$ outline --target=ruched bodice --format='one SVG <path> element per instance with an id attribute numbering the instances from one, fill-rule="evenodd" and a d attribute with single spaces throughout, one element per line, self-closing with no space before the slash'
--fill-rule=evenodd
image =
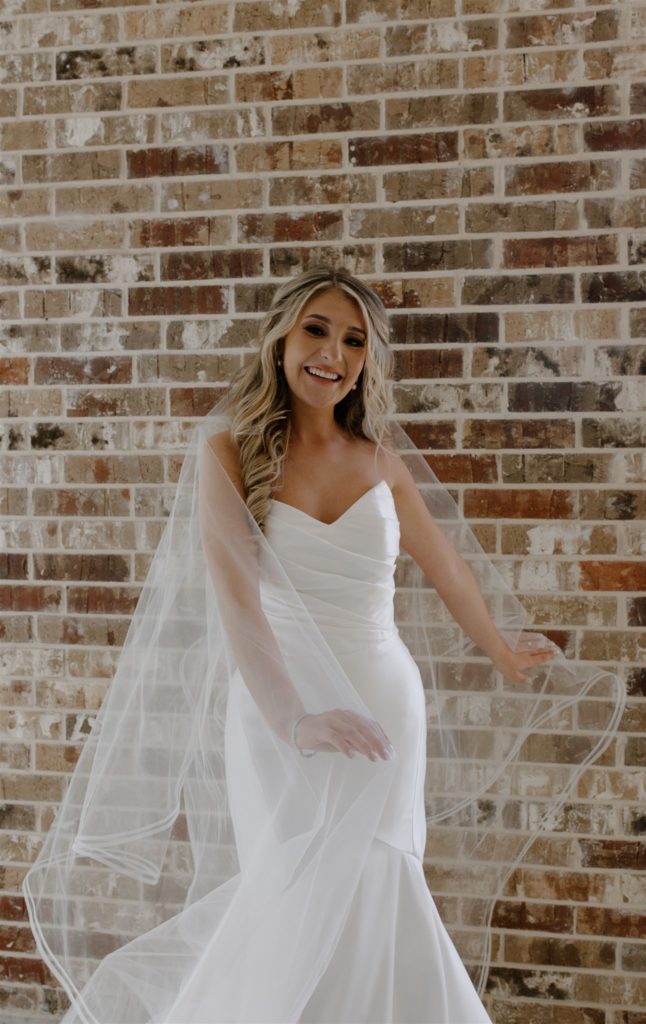
<path id="1" fill-rule="evenodd" d="M 376 643 L 398 634 L 394 619 L 394 571 L 399 548 L 400 530 L 392 493 L 384 479 L 362 494 L 337 520 L 327 524 L 290 505 L 274 499 L 266 524 L 267 538 L 308 611 L 325 637 L 339 653 L 351 649 L 360 641 Z"/>

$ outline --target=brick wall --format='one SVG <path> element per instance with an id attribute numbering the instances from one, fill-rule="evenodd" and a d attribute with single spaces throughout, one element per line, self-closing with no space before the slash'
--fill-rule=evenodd
<path id="1" fill-rule="evenodd" d="M 0 305 L 2 585 L 0 724 L 2 732 L 0 1017 L 34 1021 L 58 1015 L 66 1002 L 35 952 L 18 885 L 48 826 L 110 677 L 170 500 L 187 432 L 255 342 L 254 328 L 277 282 L 321 258 L 343 264 L 377 289 L 392 313 L 399 411 L 426 424 L 432 464 L 454 488 L 531 615 L 572 654 L 620 669 L 628 681 L 629 705 L 616 740 L 598 765 L 586 772 L 552 833 L 540 840 L 497 916 L 496 959 L 487 1003 L 497 1024 L 645 1024 L 646 993 L 645 781 L 644 560 L 644 370 L 646 355 L 646 5 L 533 0 L 324 0 L 139 4 L 134 0 L 6 0 L 0 35 Z"/>

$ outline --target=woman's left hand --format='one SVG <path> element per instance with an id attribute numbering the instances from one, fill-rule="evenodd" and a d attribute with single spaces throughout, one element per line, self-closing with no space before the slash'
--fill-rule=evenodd
<path id="1" fill-rule="evenodd" d="M 560 652 L 559 648 L 551 641 L 540 633 L 522 632 L 517 636 L 515 650 L 507 646 L 500 656 L 491 659 L 494 665 L 508 680 L 520 682 L 527 681 L 530 677 L 522 671 L 528 668 L 536 667 L 553 658 Z"/>

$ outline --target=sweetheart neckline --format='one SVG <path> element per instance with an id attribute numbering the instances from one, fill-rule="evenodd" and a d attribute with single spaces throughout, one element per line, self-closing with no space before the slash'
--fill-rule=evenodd
<path id="1" fill-rule="evenodd" d="M 327 523 L 313 516 L 301 509 L 277 499 L 271 499 L 272 504 L 277 504 L 289 509 L 324 527 L 331 527 L 336 525 L 346 516 L 365 498 L 384 483 L 392 497 L 392 491 L 384 478 L 383 478 L 360 495 L 341 515 L 331 522 Z"/>

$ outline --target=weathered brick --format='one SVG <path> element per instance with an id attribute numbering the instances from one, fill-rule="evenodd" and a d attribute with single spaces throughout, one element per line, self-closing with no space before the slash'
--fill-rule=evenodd
<path id="1" fill-rule="evenodd" d="M 581 287 L 583 300 L 590 302 L 646 301 L 646 272 L 614 272 L 607 272 L 581 275 Z"/>
<path id="2" fill-rule="evenodd" d="M 601 160 L 595 161 L 548 162 L 529 165 L 508 166 L 505 170 L 505 190 L 507 195 L 527 195 L 560 192 L 568 193 L 573 192 L 602 191 L 610 190 L 619 183 L 619 161 Z"/>
<path id="3" fill-rule="evenodd" d="M 205 209 L 209 212 L 216 209 L 246 208 L 259 205 L 262 188 L 262 183 L 255 179 L 236 178 L 212 183 L 208 181 L 172 183 L 161 186 L 161 211 L 178 210 L 198 210 Z M 146 208 L 154 209 L 153 204 Z"/>
<path id="4" fill-rule="evenodd" d="M 390 202 L 424 199 L 454 198 L 489 195 L 494 192 L 494 182 L 492 169 L 488 167 L 467 168 L 457 167 L 448 169 L 400 171 L 383 173 L 384 198 Z"/>
<path id="5" fill-rule="evenodd" d="M 234 146 L 236 165 L 239 172 L 252 173 L 256 174 L 262 171 L 279 171 L 313 169 L 319 174 L 325 169 L 332 170 L 343 167 L 343 148 L 337 139 L 313 138 L 305 138 L 266 142 L 240 143 Z M 250 202 L 235 205 L 260 205 Z"/>
<path id="6" fill-rule="evenodd" d="M 219 33 L 228 31 L 228 21 L 226 9 L 222 4 L 213 4 L 207 9 L 181 9 L 171 12 L 165 12 L 154 10 L 131 10 L 124 13 L 124 23 L 125 37 L 134 40 L 141 38 L 150 39 L 188 35 L 202 35 L 208 32 Z"/>
<path id="7" fill-rule="evenodd" d="M 273 108 L 271 114 L 272 133 L 276 135 L 291 135 L 308 133 L 376 130 L 379 126 L 379 104 L 371 100 L 363 103 L 358 101 L 353 103 L 342 102 L 325 104 L 303 104 Z"/>
<path id="8" fill-rule="evenodd" d="M 53 223 L 34 221 L 25 223 L 26 246 L 30 249 L 84 249 L 99 248 L 103 250 L 121 248 L 125 243 L 125 225 L 121 222 L 106 223 L 101 221 L 88 220 L 82 223 L 60 219 Z"/>
<path id="9" fill-rule="evenodd" d="M 348 147 L 350 162 L 356 166 L 372 166 L 380 164 L 421 163 L 453 161 L 457 159 L 458 151 L 458 132 L 429 133 L 418 135 L 390 135 L 386 138 L 372 137 L 361 137 L 351 140 Z"/>
<path id="10" fill-rule="evenodd" d="M 115 416 L 160 415 L 166 411 L 166 394 L 160 389 L 142 389 L 109 387 L 103 390 L 83 389 L 69 390 L 67 398 L 67 411 L 69 416 Z"/>
<path id="11" fill-rule="evenodd" d="M 97 187 L 88 185 L 71 188 L 62 187 L 55 192 L 56 211 L 60 214 L 69 214 L 75 216 L 85 212 L 94 216 L 104 213 L 120 213 L 127 209 L 131 212 L 153 210 L 156 202 L 155 190 L 148 184 L 143 185 L 124 184 Z"/>
<path id="12" fill-rule="evenodd" d="M 384 271 L 395 272 L 403 265 L 408 271 L 441 270 L 452 270 L 462 268 L 484 268 L 492 265 L 492 243 L 488 240 L 463 240 L 459 241 L 433 241 L 394 243 L 387 243 L 383 245 Z"/>
<path id="13" fill-rule="evenodd" d="M 38 87 L 28 86 L 24 88 L 23 111 L 27 115 L 62 113 L 70 111 L 92 112 L 117 110 L 121 108 L 124 89 L 121 82 L 96 83 L 91 89 L 81 85 L 46 85 L 41 83 Z"/>
<path id="14" fill-rule="evenodd" d="M 547 382 L 517 383 L 509 385 L 509 410 L 516 412 L 555 411 L 616 411 L 615 400 L 621 388 L 620 384 L 609 382 L 602 385 L 584 382 L 551 381 Z"/>
<path id="15" fill-rule="evenodd" d="M 241 39 L 234 36 L 226 36 L 222 38 L 209 38 L 206 32 L 207 37 L 195 42 L 175 41 L 171 44 L 160 44 L 161 60 L 159 71 L 171 73 L 192 72 L 233 67 L 246 67 L 267 63 L 266 46 L 270 40 L 263 35 L 253 36 L 247 35 Z"/>
<path id="16" fill-rule="evenodd" d="M 314 179 L 302 177 L 283 177 L 271 180 L 269 186 L 269 198 L 270 206 L 282 206 L 318 204 L 349 204 L 372 202 L 376 197 L 375 181 L 372 176 L 359 174 L 345 175 L 323 175 Z"/>
<path id="17" fill-rule="evenodd" d="M 232 241 L 233 218 L 229 216 L 221 217 L 207 217 L 143 219 L 134 220 L 130 227 L 130 240 L 134 246 L 161 248 L 179 246 L 220 245 Z"/>
<path id="18" fill-rule="evenodd" d="M 462 52 L 496 49 L 499 36 L 497 21 L 492 19 L 470 19 L 448 25 L 434 22 L 425 18 L 421 25 L 409 26 L 405 25 L 387 26 L 385 32 L 385 56 L 409 56 L 413 54 L 430 54 Z"/>
<path id="19" fill-rule="evenodd" d="M 10 358 L 0 358 L 0 382 L 4 385 L 25 385 L 29 383 L 29 361 L 25 358 Z"/>
<path id="20" fill-rule="evenodd" d="M 382 93 L 428 89 L 456 89 L 459 85 L 459 60 L 445 57 L 440 59 L 431 58 L 412 61 L 399 60 L 395 63 L 378 62 L 373 64 L 355 62 L 361 56 L 357 53 L 352 55 L 353 61 L 346 68 L 347 88 L 353 94 L 369 94 L 373 96 Z M 375 31 L 374 38 L 379 42 L 379 35 Z M 372 57 L 379 55 L 373 52 Z"/>
<path id="21" fill-rule="evenodd" d="M 342 215 L 333 211 L 320 211 L 306 215 L 286 213 L 270 214 L 246 214 L 238 217 L 238 237 L 240 241 L 252 243 L 265 242 L 270 243 L 296 241 L 307 241 L 337 239 L 341 237 L 343 229 Z"/>
<path id="22" fill-rule="evenodd" d="M 194 174 L 219 174 L 228 172 L 227 147 L 220 144 L 214 144 L 209 146 L 195 147 L 154 148 L 134 150 L 126 154 L 127 174 L 129 178 L 142 178 L 156 176 L 180 176 Z"/>
<path id="23" fill-rule="evenodd" d="M 322 8 L 316 0 L 304 0 L 297 11 L 292 12 L 282 8 L 277 9 L 271 0 L 259 0 L 251 7 L 245 5 L 235 10 L 232 29 L 223 26 L 222 32 L 233 31 L 237 33 L 271 30 L 286 28 L 309 28 L 319 25 L 324 28 L 331 24 L 340 25 L 341 17 L 339 0 L 334 0 L 328 7 Z M 228 13 L 226 6 L 222 6 L 223 22 Z M 208 25 L 208 8 L 203 15 Z M 210 30 L 211 34 L 215 32 L 214 28 Z M 198 34 L 210 34 L 206 32 Z"/>
<path id="24" fill-rule="evenodd" d="M 646 914 L 642 914 L 608 908 L 594 907 L 577 907 L 576 929 L 578 933 L 587 934 L 600 934 L 612 936 L 643 938 L 644 930 L 646 926 Z"/>
<path id="25" fill-rule="evenodd" d="M 562 236 L 547 238 L 531 238 L 507 239 L 503 241 L 503 265 L 511 268 L 540 267 L 565 267 L 617 263 L 619 258 L 617 237 L 612 235 L 601 235 L 594 238 L 587 236 Z"/>
<path id="26" fill-rule="evenodd" d="M 646 144 L 646 119 L 638 120 L 602 122 L 586 125 L 583 136 L 585 149 L 592 151 L 615 151 L 625 149 L 643 149 Z"/>
<path id="27" fill-rule="evenodd" d="M 226 300 L 224 289 L 214 285 L 186 287 L 173 286 L 160 287 L 137 287 L 128 289 L 128 314 L 135 316 L 144 316 L 153 314 L 169 315 L 223 312 Z"/>
<path id="28" fill-rule="evenodd" d="M 160 260 L 160 276 L 162 280 L 200 280 L 227 277 L 250 277 L 259 276 L 262 272 L 262 252 L 257 249 L 242 249 L 240 250 L 214 251 L 210 250 L 172 253 L 162 254 Z"/>
<path id="29" fill-rule="evenodd" d="M 25 183 L 60 182 L 77 180 L 104 179 L 112 179 L 120 177 L 120 154 L 116 152 L 98 151 L 44 155 L 24 155 L 23 160 L 23 175 Z"/>
<path id="30" fill-rule="evenodd" d="M 128 559 L 121 556 L 111 555 L 101 556 L 89 554 L 85 555 L 48 555 L 36 554 L 34 558 L 35 579 L 107 581 L 120 582 L 129 578 L 130 572 Z"/>
<path id="31" fill-rule="evenodd" d="M 596 562 L 584 561 L 580 563 L 581 579 L 580 584 L 583 590 L 604 590 L 637 591 L 646 589 L 646 564 L 639 562 Z"/>
<path id="32" fill-rule="evenodd" d="M 579 228 L 579 217 L 577 205 L 573 202 L 557 200 L 545 202 L 526 202 L 488 203 L 482 202 L 470 204 L 466 207 L 465 218 L 466 230 L 470 232 L 512 232 L 550 230 L 566 230 Z M 511 245 L 512 239 L 505 243 Z"/>
<path id="33" fill-rule="evenodd" d="M 419 349 L 395 352 L 394 379 L 398 380 L 410 378 L 460 377 L 462 373 L 462 353 L 454 349 Z"/>
<path id="34" fill-rule="evenodd" d="M 501 927 L 512 930 L 537 930 L 551 932 L 562 932 L 569 933 L 573 931 L 574 919 L 574 909 L 564 905 L 527 902 L 517 902 L 505 899 L 498 901 L 495 908 L 492 922 L 495 927 Z"/>
<path id="35" fill-rule="evenodd" d="M 582 86 L 582 87 L 562 89 L 537 89 L 509 92 L 504 95 L 503 112 L 504 119 L 508 121 L 525 121 L 529 119 L 551 119 L 566 120 L 570 118 L 587 118 L 618 114 L 620 111 L 619 86 Z"/>
<path id="36" fill-rule="evenodd" d="M 506 304 L 526 304 L 571 302 L 574 297 L 574 278 L 570 275 L 545 275 L 529 274 L 521 276 L 488 275 L 484 277 L 475 275 L 465 278 L 462 288 L 462 301 L 467 305 Z"/>
<path id="37" fill-rule="evenodd" d="M 588 13 L 543 14 L 508 19 L 506 44 L 509 48 L 547 45 L 551 46 L 586 42 L 600 42 L 616 39 L 619 23 L 618 14 L 610 9 Z"/>
<path id="38" fill-rule="evenodd" d="M 290 71 L 252 72 L 236 75 L 234 81 L 235 93 L 234 97 L 236 102 L 248 103 L 263 100 L 279 101 L 285 99 L 337 99 L 343 95 L 343 74 L 341 68 L 298 68 Z"/>
<path id="39" fill-rule="evenodd" d="M 468 490 L 464 491 L 464 512 L 466 517 L 495 518 L 567 519 L 574 517 L 574 495 L 567 491 L 542 489 L 538 490 L 517 489 L 497 490 Z"/>

